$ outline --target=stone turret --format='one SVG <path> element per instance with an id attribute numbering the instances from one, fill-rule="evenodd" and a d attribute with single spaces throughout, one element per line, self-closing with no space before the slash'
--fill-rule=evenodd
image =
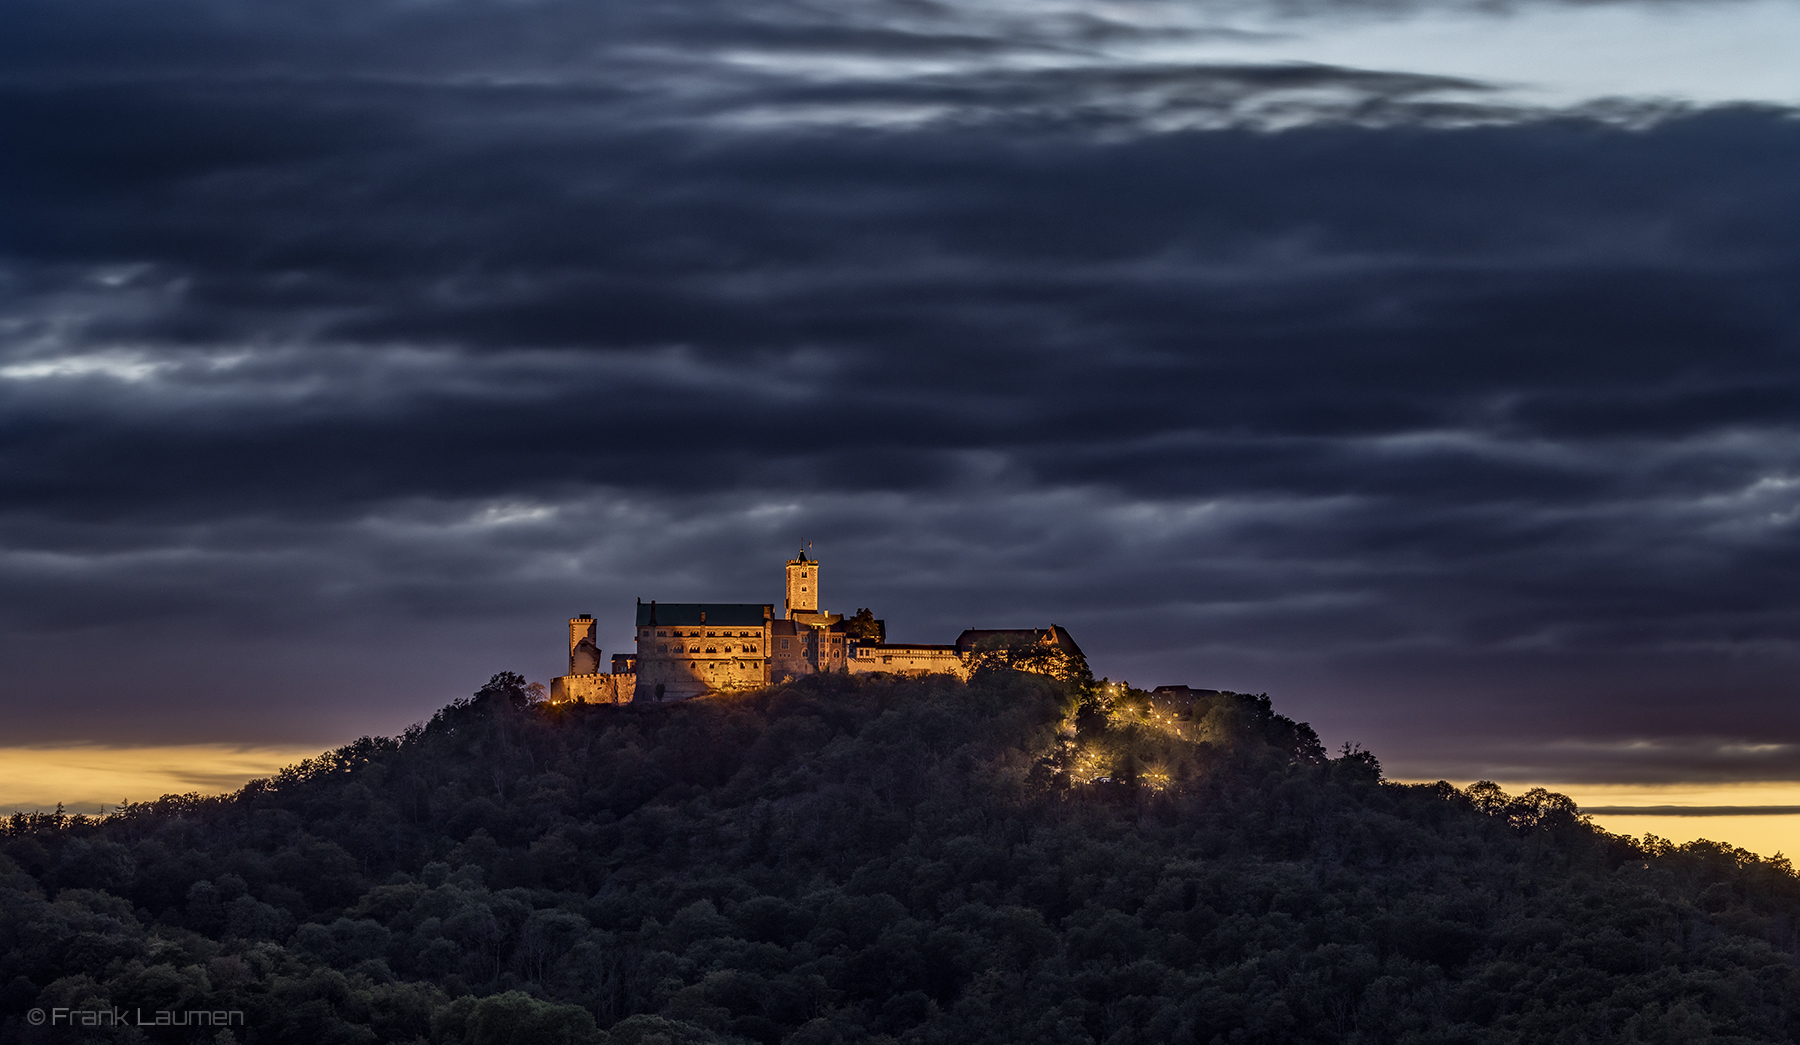
<path id="1" fill-rule="evenodd" d="M 601 652 L 597 644 L 596 625 L 592 614 L 583 614 L 569 620 L 569 675 L 580 675 L 596 673 L 600 670 Z"/>

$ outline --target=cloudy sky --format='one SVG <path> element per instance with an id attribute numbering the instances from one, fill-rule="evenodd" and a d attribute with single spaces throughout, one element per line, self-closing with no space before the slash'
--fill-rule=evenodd
<path id="1" fill-rule="evenodd" d="M 0 707 L 8 745 L 305 745 L 398 730 L 501 670 L 556 675 L 564 619 L 593 611 L 607 652 L 625 649 L 633 599 L 779 602 L 780 562 L 813 539 L 831 609 L 874 608 L 897 640 L 948 641 L 964 626 L 1066 625 L 1110 678 L 1265 692 L 1328 739 L 1369 744 L 1398 775 L 1612 782 L 1800 780 L 1800 9 L 1790 1 L 1584 2 L 881 0 L 291 0 L 12 0 L 0 14 Z"/>

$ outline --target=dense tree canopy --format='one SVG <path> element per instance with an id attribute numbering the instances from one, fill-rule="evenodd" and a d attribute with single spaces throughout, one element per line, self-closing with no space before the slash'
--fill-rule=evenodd
<path id="1" fill-rule="evenodd" d="M 103 819 L 15 814 L 0 841 L 0 1041 L 105 1041 L 538 1043 L 1195 1042 L 1785 1041 L 1800 1036 L 1800 886 L 1788 864 L 1711 844 L 1636 843 L 1596 830 L 1560 795 L 1384 783 L 1373 755 L 1350 749 L 1331 759 L 1311 729 L 1274 713 L 1266 698 L 1223 693 L 1180 705 L 1128 690 L 991 668 L 966 685 L 949 678 L 817 677 L 756 693 L 656 707 L 545 705 L 516 676 L 503 676 L 397 739 L 364 739 L 221 798 L 169 797 Z M 30 1009 L 239 1010 L 246 1018 L 231 1029 L 31 1026 Z"/>
<path id="2" fill-rule="evenodd" d="M 854 615 L 844 619 L 845 632 L 848 637 L 862 641 L 878 643 L 885 641 L 885 622 L 874 617 L 872 609 L 865 607 L 857 610 Z"/>

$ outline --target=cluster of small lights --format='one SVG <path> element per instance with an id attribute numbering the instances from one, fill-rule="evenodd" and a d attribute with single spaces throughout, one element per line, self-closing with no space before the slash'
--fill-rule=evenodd
<path id="1" fill-rule="evenodd" d="M 1151 701 L 1140 703 L 1135 701 L 1128 703 L 1114 703 L 1108 715 L 1116 725 L 1128 724 L 1187 743 L 1199 743 L 1206 732 L 1201 724 L 1180 710 Z M 1072 742 L 1077 732 L 1076 720 L 1072 717 L 1062 725 L 1066 767 L 1071 781 L 1082 786 L 1114 781 L 1116 758 L 1112 752 Z M 1177 784 L 1170 764 L 1153 762 L 1134 775 L 1137 786 L 1154 792 L 1171 791 Z M 1127 684 L 1103 683 L 1101 692 L 1115 700 L 1132 692 Z"/>
<path id="2" fill-rule="evenodd" d="M 1097 753 L 1089 749 L 1080 753 L 1076 758 L 1070 770 L 1070 779 L 1079 784 L 1090 784 L 1110 779 L 1110 765 Z"/>
<path id="3" fill-rule="evenodd" d="M 1192 722 L 1183 722 L 1175 712 L 1160 709 L 1153 705 L 1142 709 L 1122 709 L 1133 721 L 1179 739 L 1198 739 L 1188 735 L 1187 730 L 1192 726 Z"/>

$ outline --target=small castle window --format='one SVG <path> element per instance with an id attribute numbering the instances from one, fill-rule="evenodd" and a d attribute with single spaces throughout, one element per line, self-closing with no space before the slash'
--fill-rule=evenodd
<path id="1" fill-rule="evenodd" d="M 667 637 L 668 633 L 667 631 L 659 631 L 656 633 L 658 637 Z"/>
<path id="2" fill-rule="evenodd" d="M 780 644 L 781 648 L 785 649 L 789 647 L 789 639 L 782 639 Z"/>
<path id="3" fill-rule="evenodd" d="M 658 644 L 657 648 L 659 652 L 666 652 L 669 646 L 665 643 L 666 644 Z"/>

